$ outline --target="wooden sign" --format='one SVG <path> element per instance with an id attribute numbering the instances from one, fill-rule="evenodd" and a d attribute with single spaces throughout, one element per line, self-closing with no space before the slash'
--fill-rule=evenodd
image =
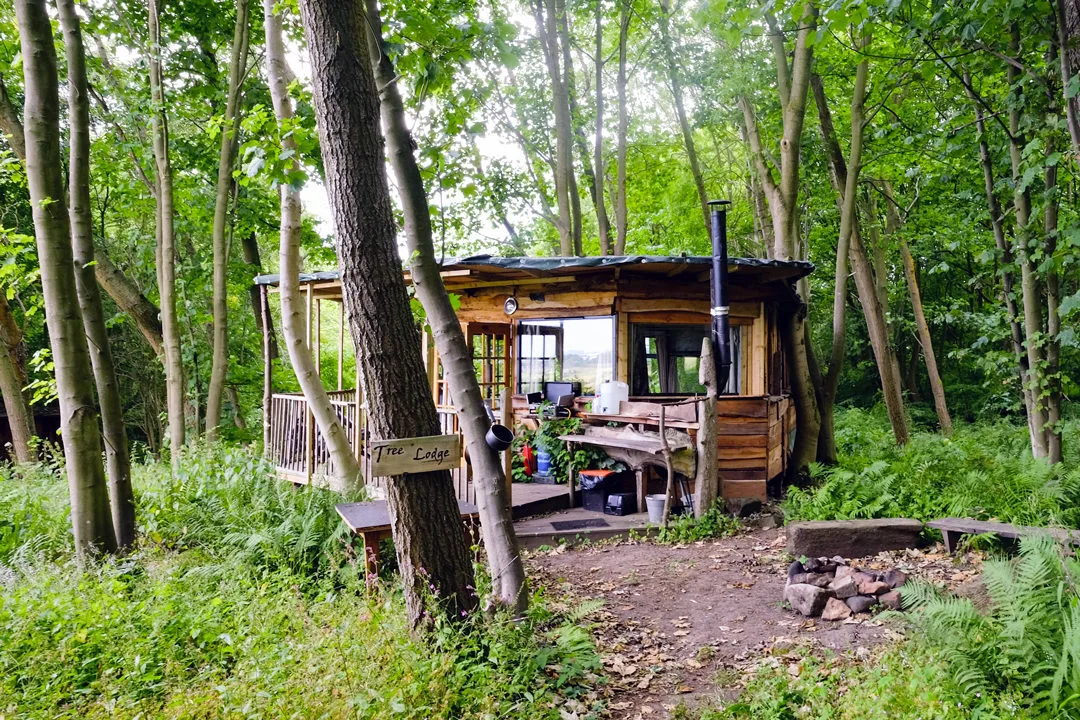
<path id="1" fill-rule="evenodd" d="M 371 475 L 375 477 L 384 477 L 403 474 L 455 469 L 460 466 L 461 456 L 461 437 L 457 434 L 388 440 L 376 440 L 371 442 Z"/>

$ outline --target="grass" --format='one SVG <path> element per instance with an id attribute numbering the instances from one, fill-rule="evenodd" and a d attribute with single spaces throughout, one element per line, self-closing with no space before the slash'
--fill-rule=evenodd
<path id="1" fill-rule="evenodd" d="M 74 564 L 66 500 L 66 484 L 54 464 L 0 472 L 0 506 L 16 509 L 0 532 L 0 561 L 14 573 L 0 584 L 0 718 L 230 718 L 267 717 L 328 718 L 556 718 L 568 702 L 585 717 L 596 702 L 600 665 L 584 617 L 592 608 L 556 616 L 539 594 L 528 617 L 520 622 L 478 614 L 455 626 L 440 625 L 428 639 L 409 634 L 402 601 L 392 578 L 369 592 L 349 538 L 342 533 L 332 504 L 341 499 L 323 491 L 295 490 L 273 478 L 269 468 L 245 450 L 218 445 L 189 451 L 177 478 L 155 463 L 138 467 L 135 477 L 141 542 L 131 556 L 100 560 L 81 570 Z"/>

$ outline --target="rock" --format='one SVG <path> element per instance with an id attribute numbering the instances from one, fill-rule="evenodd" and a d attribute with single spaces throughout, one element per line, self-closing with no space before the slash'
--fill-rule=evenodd
<path id="1" fill-rule="evenodd" d="M 823 588 L 827 587 L 833 579 L 831 575 L 816 573 L 800 573 L 793 576 L 789 577 L 789 584 L 808 584 Z"/>
<path id="2" fill-rule="evenodd" d="M 823 620 L 836 621 L 846 619 L 852 615 L 852 611 L 844 601 L 834 598 L 829 598 L 824 608 L 821 616 Z"/>
<path id="3" fill-rule="evenodd" d="M 859 594 L 875 596 L 883 594 L 890 590 L 888 584 L 880 581 L 860 582 L 858 586 Z"/>
<path id="4" fill-rule="evenodd" d="M 787 527 L 787 549 L 790 555 L 812 557 L 839 555 L 845 557 L 862 557 L 874 555 L 886 550 L 900 550 L 916 547 L 923 527 L 921 522 L 911 519 L 869 519 L 871 520 L 815 521 L 793 523 Z"/>
<path id="5" fill-rule="evenodd" d="M 805 574 L 805 569 L 803 565 L 800 561 L 796 560 L 788 567 L 788 584 L 792 584 L 794 576 Z"/>
<path id="6" fill-rule="evenodd" d="M 821 572 L 824 564 L 821 558 L 809 558 L 802 564 L 807 572 Z"/>
<path id="7" fill-rule="evenodd" d="M 845 577 L 839 577 L 835 579 L 829 584 L 828 588 L 837 598 L 842 600 L 858 594 L 858 585 L 850 575 Z"/>
<path id="8" fill-rule="evenodd" d="M 881 595 L 878 600 L 884 607 L 893 610 L 902 610 L 902 602 L 899 590 L 892 590 Z"/>
<path id="9" fill-rule="evenodd" d="M 838 579 L 849 576 L 853 575 L 858 571 L 854 568 L 845 564 L 837 567 L 835 574 L 835 578 Z"/>
<path id="10" fill-rule="evenodd" d="M 877 598 L 863 595 L 856 595 L 846 599 L 844 602 L 850 608 L 853 613 L 864 613 L 869 611 L 871 607 L 877 603 Z"/>
<path id="11" fill-rule="evenodd" d="M 877 578 L 871 574 L 857 569 L 851 576 L 856 583 L 856 584 L 860 584 L 872 582 L 876 582 Z"/>
<path id="12" fill-rule="evenodd" d="M 836 563 L 837 566 L 846 566 L 847 564 L 846 559 L 843 557 L 838 555 L 834 555 L 831 559 L 832 562 Z"/>
<path id="13" fill-rule="evenodd" d="M 786 586 L 784 592 L 784 600 L 790 604 L 793 610 L 807 617 L 813 617 L 820 614 L 829 598 L 828 593 L 823 589 L 810 584 L 800 583 Z"/>
<path id="14" fill-rule="evenodd" d="M 908 576 L 903 571 L 896 569 L 892 569 L 885 573 L 882 580 L 888 584 L 890 588 L 897 589 L 905 584 Z"/>

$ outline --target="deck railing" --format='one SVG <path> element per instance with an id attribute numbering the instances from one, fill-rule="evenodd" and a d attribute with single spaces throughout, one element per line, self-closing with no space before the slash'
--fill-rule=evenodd
<path id="1" fill-rule="evenodd" d="M 266 455 L 275 465 L 283 478 L 299 483 L 318 482 L 335 471 L 325 439 L 314 421 L 303 395 L 299 393 L 276 393 L 271 396 L 269 417 L 270 427 L 270 445 L 265 451 Z M 371 477 L 371 458 L 366 417 L 362 405 L 357 405 L 355 389 L 328 392 L 339 421 L 347 433 L 352 450 L 360 463 L 361 471 L 368 486 L 378 492 L 384 489 L 384 478 Z M 451 471 L 456 495 L 461 500 L 475 503 L 475 492 L 472 485 L 469 465 L 463 460 L 461 466 Z M 456 410 L 451 407 L 441 407 L 437 409 L 441 434 L 460 434 Z"/>

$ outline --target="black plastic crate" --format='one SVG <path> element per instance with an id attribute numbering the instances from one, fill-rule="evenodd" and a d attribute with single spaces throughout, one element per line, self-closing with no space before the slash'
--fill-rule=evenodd
<path id="1" fill-rule="evenodd" d="M 591 490 L 582 490 L 582 505 L 585 510 L 595 512 L 604 512 L 605 504 L 608 494 L 607 489 L 595 489 Z"/>
<path id="2" fill-rule="evenodd" d="M 612 493 L 608 495 L 604 508 L 604 513 L 609 515 L 618 516 L 623 516 L 632 514 L 637 511 L 637 498 L 635 492 L 624 492 L 620 493 Z"/>

